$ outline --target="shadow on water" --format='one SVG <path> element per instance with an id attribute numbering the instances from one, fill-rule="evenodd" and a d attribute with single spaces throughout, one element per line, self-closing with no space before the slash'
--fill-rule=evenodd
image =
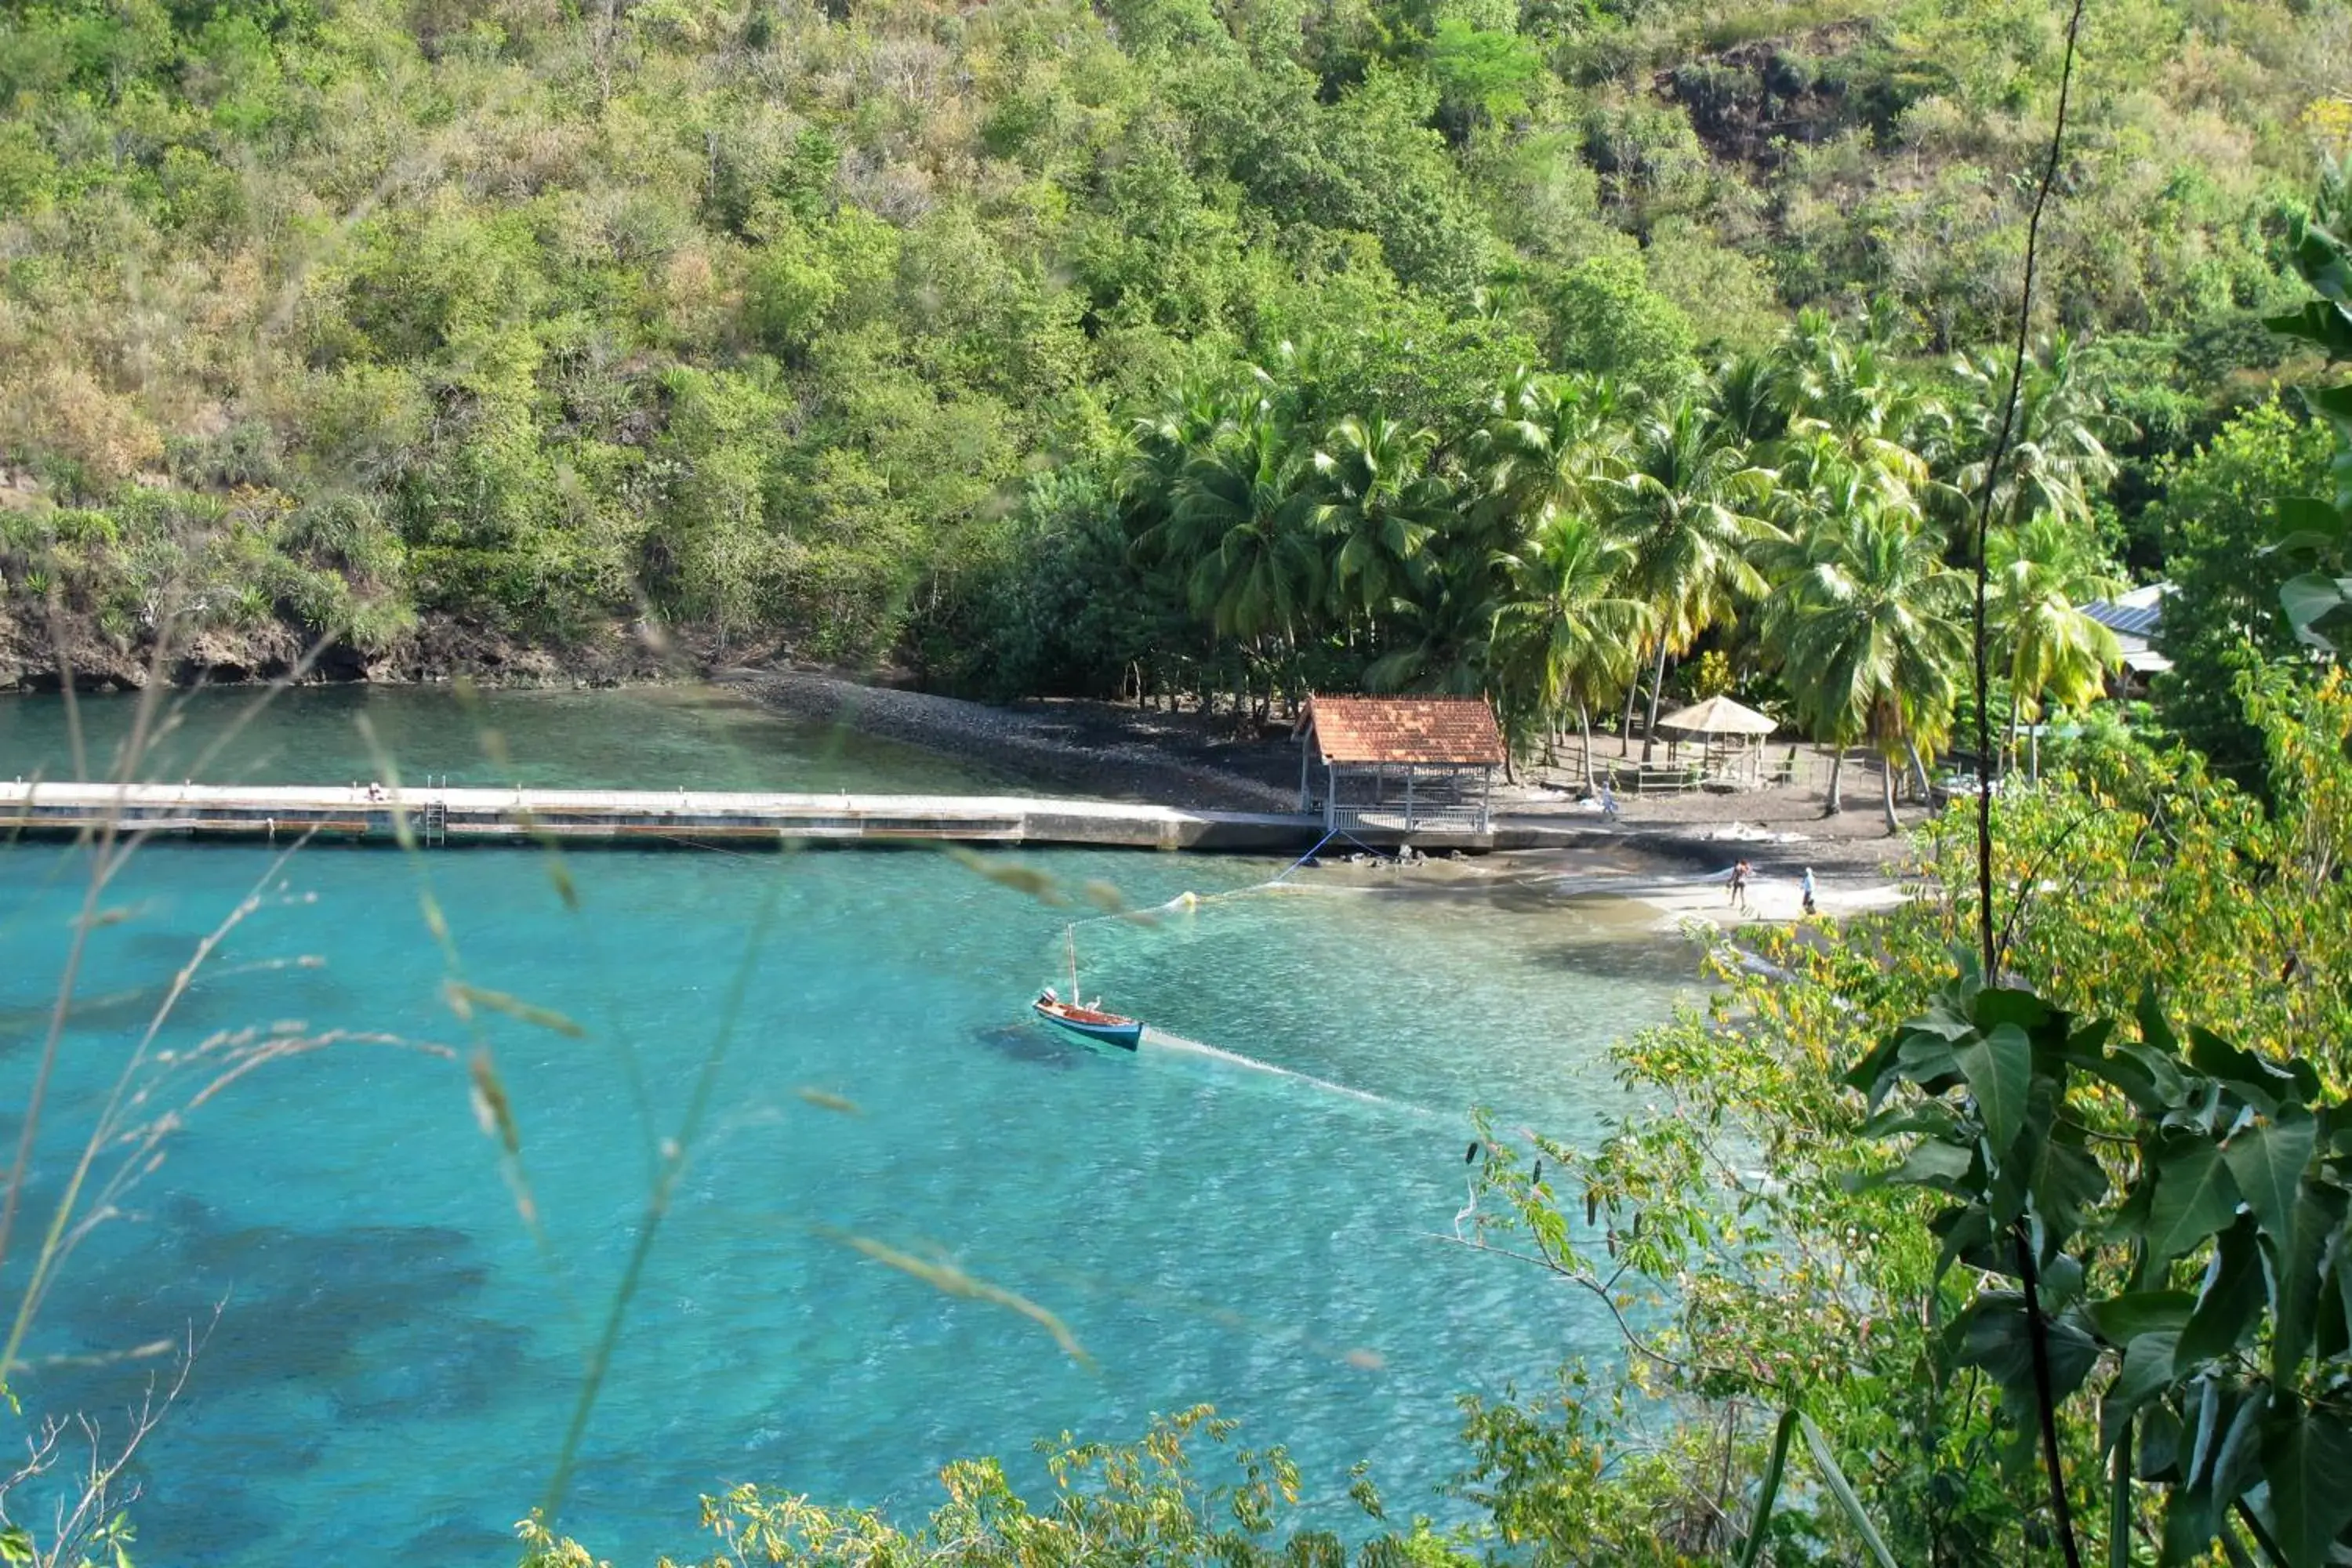
<path id="1" fill-rule="evenodd" d="M 972 1028 L 971 1037 L 977 1044 L 1007 1059 L 1031 1063 L 1051 1070 L 1065 1071 L 1076 1070 L 1107 1058 L 1102 1052 L 1084 1043 L 1056 1037 L 1041 1026 L 1028 1023 L 1011 1023 Z"/>
<path id="2" fill-rule="evenodd" d="M 1588 938 L 1542 943 L 1524 950 L 1529 963 L 1599 980 L 1698 984 L 1704 983 L 1699 948 L 1673 934 L 1638 942 L 1613 935 L 1597 934 Z"/>
<path id="3" fill-rule="evenodd" d="M 267 977 L 274 994 L 267 1008 L 232 986 L 215 983 L 231 976 L 233 960 L 206 980 L 191 986 L 173 1005 L 165 1042 L 193 1042 L 218 1031 L 291 1016 L 317 1019 L 331 1017 L 349 998 L 349 987 L 321 968 L 271 963 Z M 165 984 L 78 996 L 68 1014 L 67 1037 L 127 1047 L 145 1031 L 170 989 Z M 0 1063 L 38 1047 L 47 1037 L 54 1003 L 52 999 L 0 1004 Z"/>
<path id="4" fill-rule="evenodd" d="M 474 1563 L 489 1563 L 511 1560 L 517 1552 L 512 1531 L 488 1529 L 477 1521 L 446 1519 L 409 1538 L 406 1552 L 394 1561 L 417 1564 Z"/>
<path id="5" fill-rule="evenodd" d="M 359 1226 L 324 1233 L 229 1224 L 204 1203 L 174 1195 L 131 1244 L 76 1259 L 47 1306 L 42 1352 L 94 1361 L 39 1365 L 16 1380 L 29 1414 L 115 1413 L 136 1406 L 152 1380 L 168 1384 L 170 1359 L 110 1360 L 135 1347 L 199 1338 L 199 1351 L 178 1410 L 141 1457 L 152 1467 L 139 1510 L 143 1535 L 183 1560 L 230 1561 L 281 1527 L 282 1521 L 211 1489 L 189 1495 L 158 1479 L 194 1472 L 173 1450 L 194 1444 L 205 1451 L 204 1474 L 287 1478 L 316 1464 L 320 1440 L 302 1436 L 344 1426 L 444 1421 L 486 1409 L 528 1358 L 528 1331 L 467 1313 L 488 1278 L 465 1233 L 442 1226 Z M 247 1395 L 269 1395 L 294 1383 L 314 1387 L 334 1405 L 336 1421 L 291 1431 L 212 1412 Z M 457 1561 L 436 1552 L 416 1561 Z"/>

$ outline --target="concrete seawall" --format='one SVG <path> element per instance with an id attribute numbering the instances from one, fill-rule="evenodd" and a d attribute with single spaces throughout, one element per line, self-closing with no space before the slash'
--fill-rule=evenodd
<path id="1" fill-rule="evenodd" d="M 740 847 L 793 843 L 944 841 L 1297 853 L 1322 837 L 1320 818 L 1297 815 L 1186 810 L 1121 803 L 1011 796 L 944 796 L 453 788 L 411 789 L 372 802 L 365 790 L 339 786 L 236 786 L 0 782 L 0 836 L 73 837 L 115 820 L 123 831 L 209 838 L 282 840 L 312 832 L 321 838 L 391 845 L 402 813 L 418 841 L 428 846 L 541 841 L 635 844 L 724 843 Z M 1451 837 L 1444 842 L 1486 847 Z"/>

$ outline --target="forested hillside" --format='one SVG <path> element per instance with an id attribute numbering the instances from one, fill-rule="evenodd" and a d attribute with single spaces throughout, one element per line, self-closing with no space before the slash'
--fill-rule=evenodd
<path id="1" fill-rule="evenodd" d="M 1799 337 L 1877 355 L 1889 383 L 1958 405 L 1953 357 L 1993 336 L 2016 293 L 2032 169 L 2054 107 L 2063 16 L 2006 0 L 1754 5 L 1484 0 L 1019 0 L 972 5 L 713 0 L 62 0 L 9 6 L 0 28 L 0 612 L 30 629 L 48 602 L 129 647 L 176 606 L 217 628 L 288 626 L 381 647 L 431 611 L 540 641 L 645 615 L 843 662 L 898 658 L 950 685 L 1116 683 L 1150 647 L 1198 644 L 1202 668 L 1238 626 L 1188 592 L 1149 602 L 1136 431 L 1262 387 L 1298 441 L 1271 460 L 1324 466 L 1344 419 L 1456 488 L 1519 372 L 1568 373 L 1656 417 L 1727 354 L 1770 349 L 1800 308 L 1822 311 Z M 2281 268 L 2284 226 L 2351 125 L 2352 33 L 2345 6 L 2251 0 L 2098 0 L 2087 20 L 2060 191 L 2043 237 L 2042 324 L 2096 384 L 2119 474 L 2093 476 L 2106 552 L 2150 569 L 2162 547 L 2143 510 L 2183 452 L 2293 366 L 2258 318 L 2303 294 Z M 1324 636 L 1398 681 L 1435 679 L 1402 646 L 1419 581 L 1399 579 Z M 1071 642 L 1060 609 L 1089 601 L 1121 625 Z"/>

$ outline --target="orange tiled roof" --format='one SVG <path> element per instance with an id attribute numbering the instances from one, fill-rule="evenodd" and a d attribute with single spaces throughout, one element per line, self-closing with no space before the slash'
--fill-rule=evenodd
<path id="1" fill-rule="evenodd" d="M 1505 761 L 1505 745 L 1490 706 L 1484 699 L 1426 697 L 1342 697 L 1312 695 L 1299 728 L 1311 731 L 1318 754 L 1326 762 L 1342 763 L 1498 765 Z"/>

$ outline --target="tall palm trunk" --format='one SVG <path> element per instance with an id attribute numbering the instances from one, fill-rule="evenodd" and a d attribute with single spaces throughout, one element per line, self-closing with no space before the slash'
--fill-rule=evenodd
<path id="1" fill-rule="evenodd" d="M 1586 788 L 1590 791 L 1593 786 L 1594 763 L 1592 749 L 1592 735 L 1589 710 L 1580 699 L 1578 704 L 1578 714 L 1581 734 L 1583 768 Z"/>
<path id="2" fill-rule="evenodd" d="M 1904 742 L 1908 760 L 1918 788 L 1920 803 L 1927 805 L 1933 805 L 1932 787 L 1920 752 L 1912 739 L 1906 735 Z"/>
<path id="3" fill-rule="evenodd" d="M 1666 641 L 1663 634 L 1659 640 L 1651 685 L 1644 737 L 1643 763 L 1651 761 L 1662 691 L 1663 679 L 1667 655 Z"/>
<path id="4" fill-rule="evenodd" d="M 1639 695 L 1640 684 L 1636 678 L 1629 682 L 1621 723 L 1621 758 L 1630 756 L 1631 721 Z"/>
<path id="5" fill-rule="evenodd" d="M 1841 743 L 1833 746 L 1832 769 L 1829 781 L 1824 816 L 1841 815 L 1843 809 L 1842 795 L 1842 772 L 1846 748 Z"/>
<path id="6" fill-rule="evenodd" d="M 1900 832 L 1901 824 L 1896 811 L 1895 787 L 1895 762 L 1882 750 L 1880 760 L 1882 777 L 1883 805 L 1888 835 L 1895 836 Z"/>

